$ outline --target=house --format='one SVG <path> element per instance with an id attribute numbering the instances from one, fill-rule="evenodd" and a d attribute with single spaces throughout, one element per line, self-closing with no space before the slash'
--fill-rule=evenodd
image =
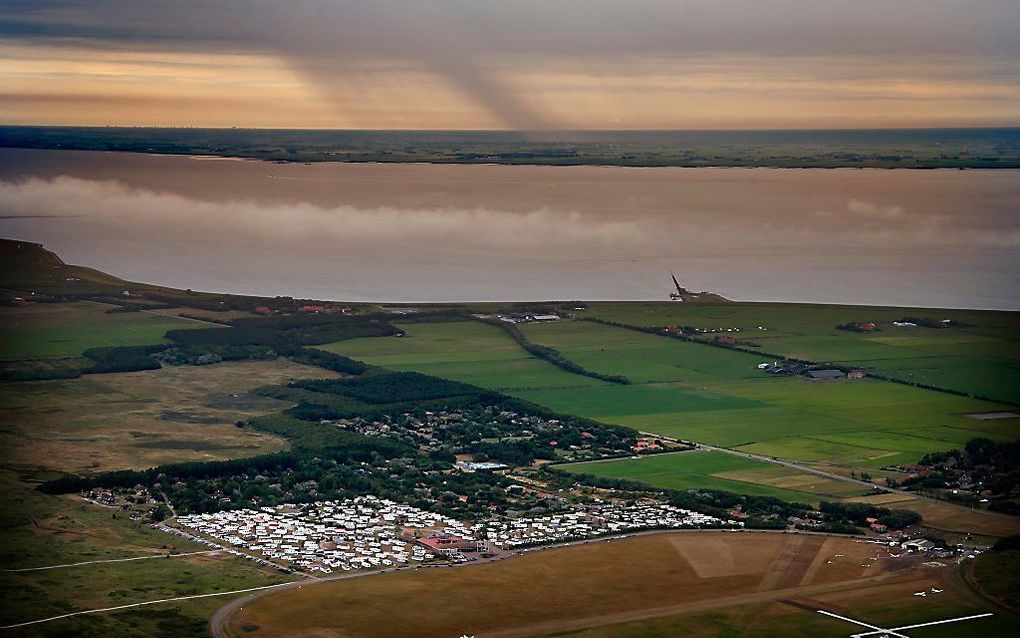
<path id="1" fill-rule="evenodd" d="M 560 319 L 559 315 L 551 314 L 538 314 L 528 316 L 528 319 L 532 321 L 556 321 Z"/>
<path id="2" fill-rule="evenodd" d="M 477 547 L 477 541 L 467 539 L 457 535 L 449 534 L 443 534 L 414 539 L 414 542 L 439 555 L 447 555 L 463 551 L 475 551 Z"/>
<path id="3" fill-rule="evenodd" d="M 865 378 L 866 374 L 864 370 L 857 369 L 851 371 L 846 375 L 850 379 L 860 379 Z"/>
<path id="4" fill-rule="evenodd" d="M 809 370 L 807 373 L 810 378 L 817 380 L 831 380 L 843 378 L 845 375 L 843 371 L 836 369 L 824 369 L 820 370 Z"/>
<path id="5" fill-rule="evenodd" d="M 299 309 L 303 312 L 308 312 L 319 313 L 326 312 L 326 307 L 319 305 L 304 305 Z"/>

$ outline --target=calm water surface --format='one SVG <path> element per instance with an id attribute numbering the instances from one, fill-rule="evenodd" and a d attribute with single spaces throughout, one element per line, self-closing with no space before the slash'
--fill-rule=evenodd
<path id="1" fill-rule="evenodd" d="M 721 169 L 318 164 L 307 165 L 128 154 L 0 149 L 0 236 L 43 242 L 70 262 L 88 265 L 131 279 L 195 289 L 350 300 L 407 301 L 539 299 L 664 299 L 672 269 L 690 289 L 716 291 L 734 299 L 861 303 L 1017 309 L 1020 305 L 1020 171 L 973 171 Z"/>

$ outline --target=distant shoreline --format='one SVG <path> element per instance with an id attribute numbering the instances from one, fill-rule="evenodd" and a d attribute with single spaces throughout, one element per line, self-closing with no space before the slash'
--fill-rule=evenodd
<path id="1" fill-rule="evenodd" d="M 396 131 L 287 129 L 226 129 L 198 128 L 0 126 L 0 148 L 81 150 L 265 161 L 290 164 L 343 163 L 530 166 L 594 166 L 648 168 L 858 168 L 931 170 L 1020 169 L 1020 128 L 858 129 L 629 131 Z"/>
<path id="2" fill-rule="evenodd" d="M 418 166 L 470 166 L 512 168 L 518 167 L 549 168 L 603 168 L 643 170 L 648 169 L 675 169 L 696 170 L 700 169 L 731 170 L 819 171 L 868 171 L 987 171 L 1020 170 L 1020 163 L 1014 166 L 971 167 L 917 166 L 792 166 L 770 165 L 642 165 L 601 163 L 597 164 L 535 163 L 508 163 L 473 161 L 426 161 L 343 160 L 337 159 L 305 160 L 271 159 L 238 155 L 155 152 L 132 150 L 107 150 L 6 146 L 0 143 L 0 150 L 16 150 L 121 154 L 134 154 L 154 157 L 183 158 L 203 161 L 224 161 L 284 165 L 320 165 L 338 164 L 391 166 L 395 165 Z"/>

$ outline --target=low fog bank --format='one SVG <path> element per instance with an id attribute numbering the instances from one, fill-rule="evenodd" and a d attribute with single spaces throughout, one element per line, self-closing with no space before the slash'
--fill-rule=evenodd
<path id="1" fill-rule="evenodd" d="M 123 277 L 185 288 L 241 293 L 365 301 L 440 301 L 556 299 L 665 299 L 671 269 L 691 289 L 716 291 L 733 299 L 1017 309 L 1020 235 L 1014 202 L 1020 201 L 1020 179 L 975 179 L 975 172 L 826 171 L 822 181 L 812 171 L 729 171 L 688 169 L 682 173 L 608 169 L 571 171 L 534 167 L 514 197 L 514 167 L 415 167 L 413 180 L 403 167 L 360 166 L 353 176 L 320 177 L 321 167 L 292 166 L 267 178 L 278 167 L 254 164 L 247 169 L 274 183 L 313 174 L 331 184 L 328 197 L 318 190 L 303 198 L 293 184 L 282 186 L 287 196 L 244 195 L 229 184 L 250 177 L 217 175 L 218 167 L 233 163 L 160 158 L 205 166 L 203 186 L 194 187 L 171 171 L 163 174 L 165 189 L 124 179 L 110 179 L 69 168 L 64 176 L 41 170 L 36 176 L 0 171 L 0 235 L 45 243 L 69 262 L 93 266 Z M 488 202 L 472 175 L 492 178 Z M 219 178 L 225 191 L 215 198 L 207 192 Z"/>

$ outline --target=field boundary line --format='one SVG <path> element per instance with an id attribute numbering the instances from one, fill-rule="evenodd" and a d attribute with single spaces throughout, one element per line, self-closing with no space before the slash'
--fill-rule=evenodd
<path id="1" fill-rule="evenodd" d="M 10 629 L 33 625 L 81 615 L 109 612 L 162 603 L 221 596 L 251 592 L 276 588 L 292 585 L 291 581 L 287 582 L 264 586 L 223 592 L 218 592 L 177 597 L 148 601 L 112 607 L 77 611 L 41 619 L 1 626 L 0 629 Z"/>
<path id="2" fill-rule="evenodd" d="M 85 565 L 133 561 L 151 559 L 180 557 L 207 554 L 218 553 L 223 550 L 206 550 L 182 553 L 162 554 L 114 559 L 106 559 L 86 561 L 81 562 L 35 567 L 6 569 L 2 570 L 9 573 L 26 572 L 46 570 L 79 566 Z"/>

